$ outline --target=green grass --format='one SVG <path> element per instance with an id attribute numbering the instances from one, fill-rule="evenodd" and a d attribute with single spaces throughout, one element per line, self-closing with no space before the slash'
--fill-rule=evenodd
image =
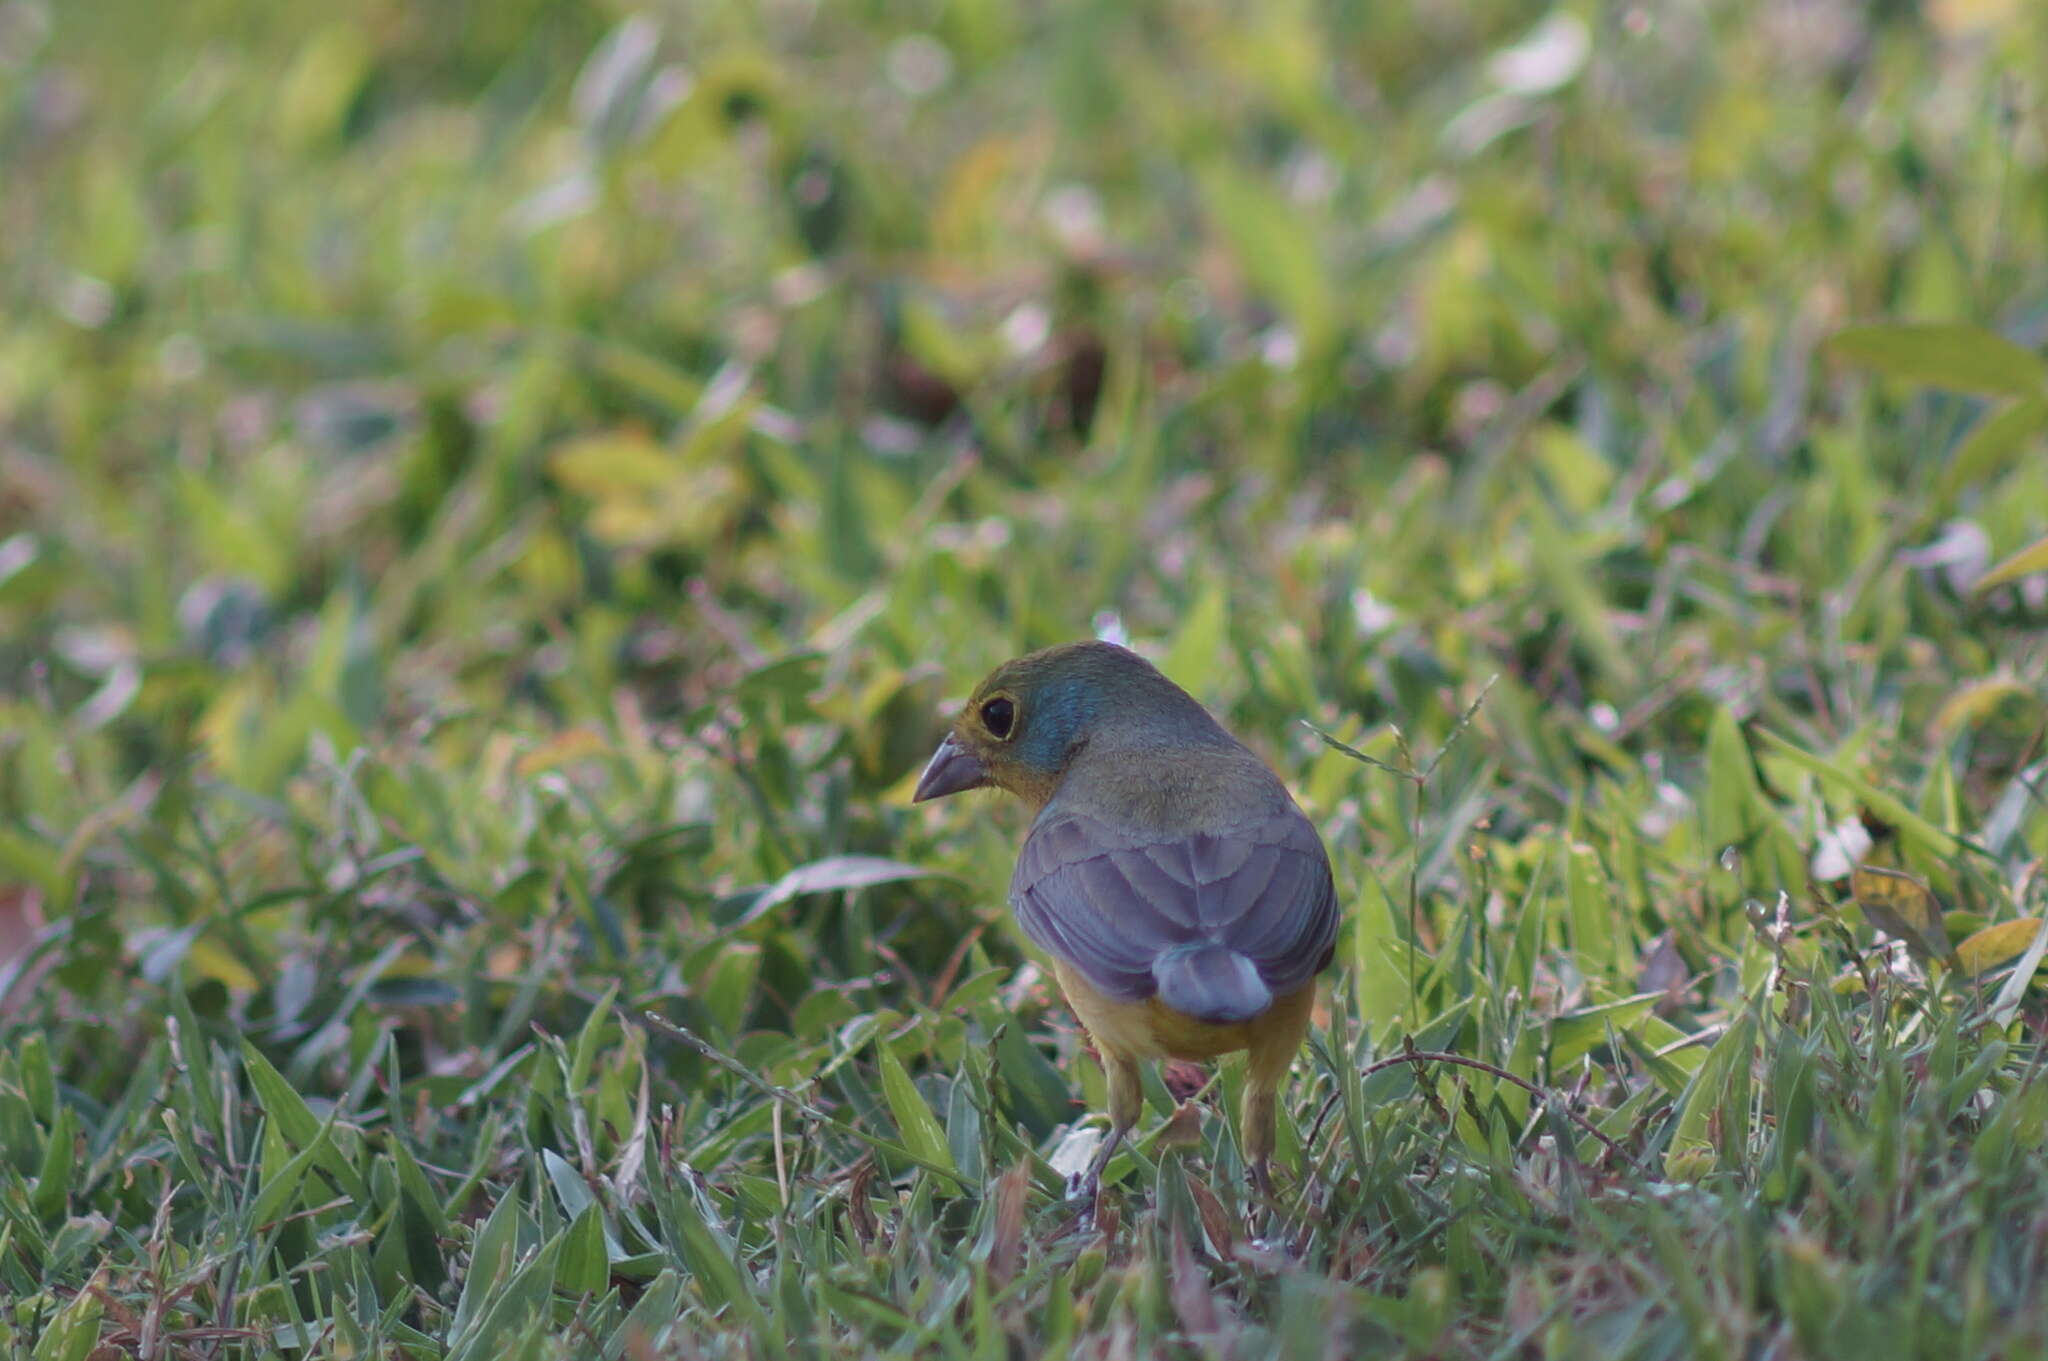
<path id="1" fill-rule="evenodd" d="M 2048 1127 L 2037 921 L 2048 912 L 2048 595 L 2041 575 L 1980 576 L 2048 535 L 2047 9 L 2017 1 L 1602 6 L 1214 4 L 360 5 L 344 23 L 312 3 L 27 1 L 0 14 L 0 1351 L 54 1361 L 109 1357 L 2026 1356 L 2048 1347 Z M 1286 1099 L 1278 1206 L 1248 1204 L 1222 1068 L 1189 1138 L 1162 1141 L 1163 1084 L 1100 1225 L 1077 1225 L 1049 1160 L 1104 1098 L 1101 1074 L 1002 903 L 1022 816 L 992 798 L 910 808 L 906 790 L 955 699 L 1004 656 L 1118 627 L 1274 761 L 1326 835 L 1348 916 L 1324 1016 Z M 1407 1045 L 1484 1065 L 1400 1061 Z"/>

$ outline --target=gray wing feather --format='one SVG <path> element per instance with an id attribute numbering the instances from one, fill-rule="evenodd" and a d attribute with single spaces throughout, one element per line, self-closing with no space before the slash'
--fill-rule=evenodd
<path id="1" fill-rule="evenodd" d="M 1010 896 L 1022 927 L 1039 946 L 1077 969 L 1102 991 L 1120 1000 L 1141 1001 L 1155 992 L 1152 964 L 1168 950 L 1206 942 L 1218 944 L 1250 959 L 1264 982 L 1277 994 L 1298 987 L 1329 963 L 1339 916 L 1327 856 L 1311 824 L 1292 806 L 1227 830 L 1163 840 L 1112 826 L 1082 813 L 1060 812 L 1036 825 L 1019 856 Z"/>

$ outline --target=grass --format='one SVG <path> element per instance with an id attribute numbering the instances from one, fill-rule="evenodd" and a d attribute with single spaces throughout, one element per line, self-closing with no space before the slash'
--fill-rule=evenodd
<path id="1" fill-rule="evenodd" d="M 2023 3 L 1259 6 L 366 4 L 345 20 L 307 3 L 0 5 L 0 1007 L 0 1350 L 50 1361 L 137 1357 L 2016 1356 L 2048 1347 L 2048 1083 L 2041 1074 L 2048 628 L 2038 545 L 2048 531 L 2048 110 L 2038 72 L 2048 13 Z M 1336 972 L 1285 1105 L 1278 1204 L 1247 1201 L 1226 1064 L 1181 1120 L 1163 1082 L 1101 1224 L 1077 1225 L 1052 1159 L 1104 1100 L 1102 1076 L 1002 905 L 1021 817 L 999 801 L 905 802 L 952 700 L 1006 655 L 1099 630 L 1128 635 L 1274 761 L 1328 839 L 1348 914 Z"/>

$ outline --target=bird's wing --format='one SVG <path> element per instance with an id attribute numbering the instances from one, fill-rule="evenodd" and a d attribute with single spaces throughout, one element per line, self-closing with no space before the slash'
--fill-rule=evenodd
<path id="1" fill-rule="evenodd" d="M 1026 933 L 1041 947 L 1078 970 L 1098 989 L 1119 1000 L 1141 1001 L 1154 993 L 1153 962 L 1174 948 L 1210 942 L 1246 956 L 1276 995 L 1298 987 L 1327 965 L 1333 950 L 1339 917 L 1328 860 L 1316 832 L 1299 810 L 1289 805 L 1268 815 L 1218 832 L 1163 839 L 1118 828 L 1084 813 L 1062 812 L 1038 822 L 1022 849 L 1011 884 L 1011 902 Z"/>

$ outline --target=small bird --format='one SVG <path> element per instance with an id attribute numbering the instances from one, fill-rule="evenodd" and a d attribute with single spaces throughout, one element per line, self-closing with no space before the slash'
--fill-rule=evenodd
<path id="1" fill-rule="evenodd" d="M 918 780 L 913 803 L 992 785 L 1018 796 L 1037 813 L 1010 880 L 1010 901 L 1026 934 L 1050 956 L 1056 979 L 1101 1056 L 1108 1077 L 1110 1133 L 1073 1192 L 1093 1203 L 1103 1170 L 1141 1113 L 1140 1060 L 1167 1057 L 1200 1061 L 1249 1050 L 1239 1138 L 1255 1185 L 1269 1193 L 1278 1089 L 1308 1031 L 1317 975 L 1333 960 L 1338 911 L 1329 861 L 1319 835 L 1274 773 L 1188 694 L 1139 655 L 1113 643 L 1089 641 L 1048 648 L 1008 661 L 980 683 Z"/>

